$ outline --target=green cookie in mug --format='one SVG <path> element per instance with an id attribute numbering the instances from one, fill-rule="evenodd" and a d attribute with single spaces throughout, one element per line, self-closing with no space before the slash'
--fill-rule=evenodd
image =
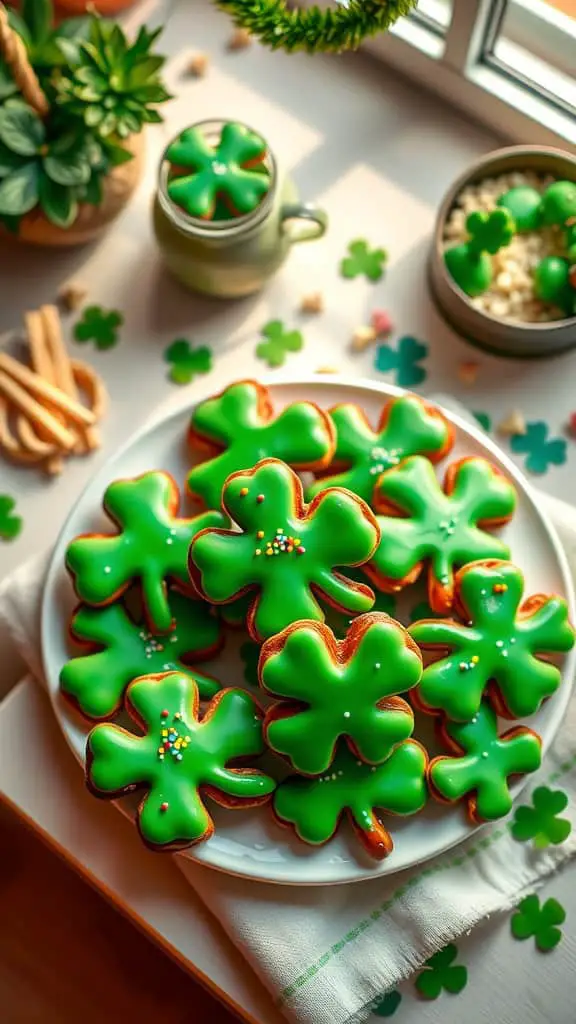
<path id="1" fill-rule="evenodd" d="M 300 202 L 294 182 L 279 170 L 276 160 L 264 138 L 241 123 L 214 120 L 202 122 L 186 129 L 168 145 L 161 160 L 157 193 L 153 210 L 154 231 L 167 268 L 186 287 L 205 294 L 226 298 L 242 297 L 260 290 L 286 259 L 292 243 L 319 238 L 327 229 L 327 217 L 323 211 Z"/>

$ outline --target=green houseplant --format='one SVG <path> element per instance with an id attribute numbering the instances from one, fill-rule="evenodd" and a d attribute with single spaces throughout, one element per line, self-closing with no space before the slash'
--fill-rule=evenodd
<path id="1" fill-rule="evenodd" d="M 87 241 L 103 230 L 125 205 L 139 179 L 142 161 L 142 130 L 146 124 L 161 121 L 157 106 L 170 98 L 159 77 L 164 58 L 152 52 L 158 33 L 141 28 L 134 42 L 129 42 L 119 25 L 93 14 L 66 20 L 54 27 L 52 0 L 23 0 L 19 14 L 0 5 L 0 217 L 3 227 L 27 241 L 45 244 L 71 244 Z"/>

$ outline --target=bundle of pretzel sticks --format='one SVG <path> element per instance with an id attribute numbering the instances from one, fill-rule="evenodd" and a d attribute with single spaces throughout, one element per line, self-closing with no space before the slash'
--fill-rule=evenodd
<path id="1" fill-rule="evenodd" d="M 61 473 L 66 456 L 90 453 L 101 445 L 97 424 L 104 414 L 107 402 L 107 393 L 102 380 L 88 364 L 69 357 L 63 340 L 59 312 L 55 306 L 47 305 L 24 315 L 29 355 L 29 366 L 0 350 L 0 451 L 17 464 L 36 466 L 52 476 Z"/>

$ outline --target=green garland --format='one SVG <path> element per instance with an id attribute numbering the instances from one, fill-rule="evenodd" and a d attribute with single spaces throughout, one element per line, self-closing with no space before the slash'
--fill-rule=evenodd
<path id="1" fill-rule="evenodd" d="M 408 14 L 416 7 L 418 0 L 350 0 L 350 6 L 323 10 L 316 6 L 302 10 L 289 9 L 285 0 L 215 0 L 217 5 L 231 16 L 236 25 L 246 29 L 263 43 L 273 49 L 283 49 L 289 52 L 304 50 L 310 53 L 325 51 L 337 52 L 358 47 L 364 38 L 386 31 L 397 19 Z"/>

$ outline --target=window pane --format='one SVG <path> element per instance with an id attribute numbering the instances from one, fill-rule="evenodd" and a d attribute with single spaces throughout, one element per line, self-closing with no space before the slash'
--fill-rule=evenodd
<path id="1" fill-rule="evenodd" d="M 410 16 L 424 23 L 429 27 L 438 32 L 445 33 L 450 23 L 452 14 L 453 0 L 420 0 L 417 9 Z"/>
<path id="2" fill-rule="evenodd" d="M 576 0 L 509 0 L 500 23 L 499 32 L 491 47 L 492 54 L 500 64 L 539 91 L 547 94 L 564 106 L 576 110 Z"/>

